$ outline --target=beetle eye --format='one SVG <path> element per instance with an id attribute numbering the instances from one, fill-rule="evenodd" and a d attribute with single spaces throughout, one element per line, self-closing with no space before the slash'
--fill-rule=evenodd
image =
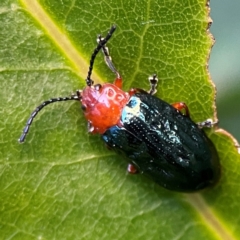
<path id="1" fill-rule="evenodd" d="M 94 84 L 94 89 L 98 91 L 100 90 L 101 87 L 102 89 L 102 85 L 100 84 L 96 84 L 95 86 Z"/>
<path id="2" fill-rule="evenodd" d="M 87 107 L 85 105 L 81 105 L 81 109 L 84 111 L 86 111 Z"/>

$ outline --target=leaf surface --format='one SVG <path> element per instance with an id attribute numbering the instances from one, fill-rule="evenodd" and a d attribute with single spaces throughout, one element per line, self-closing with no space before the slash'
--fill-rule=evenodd
<path id="1" fill-rule="evenodd" d="M 200 193 L 184 194 L 167 191 L 141 175 L 126 175 L 127 162 L 120 156 L 106 149 L 98 135 L 88 135 L 85 120 L 77 102 L 57 103 L 49 106 L 36 117 L 24 145 L 17 142 L 23 127 L 32 110 L 42 102 L 52 97 L 67 96 L 73 91 L 84 88 L 90 56 L 96 45 L 96 34 L 105 34 L 113 23 L 117 23 L 118 29 L 108 44 L 113 61 L 123 77 L 125 90 L 134 87 L 149 89 L 147 77 L 156 72 L 160 78 L 157 96 L 171 103 L 181 101 L 188 103 L 192 119 L 197 122 L 210 118 L 215 119 L 215 90 L 209 78 L 206 66 L 213 40 L 206 30 L 208 26 L 208 9 L 204 0 L 176 1 L 69 1 L 45 0 L 37 1 L 23 0 L 19 2 L 15 0 L 6 0 L 0 4 L 0 48 L 0 80 L 2 85 L 0 108 L 1 151 L 0 158 L 0 231 L 2 239 L 182 239 L 240 239 L 239 172 L 240 158 L 233 140 L 223 130 L 213 129 L 206 131 L 218 150 L 222 167 L 222 177 L 217 185 Z M 99 55 L 94 66 L 94 81 L 99 82 L 113 82 L 114 76 Z"/>

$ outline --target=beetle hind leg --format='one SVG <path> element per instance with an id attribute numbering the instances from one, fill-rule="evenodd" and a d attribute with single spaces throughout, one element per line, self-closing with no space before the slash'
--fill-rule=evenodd
<path id="1" fill-rule="evenodd" d="M 151 87 L 149 91 L 147 92 L 151 95 L 154 95 L 157 91 L 156 87 L 157 88 L 158 79 L 156 74 L 153 74 L 153 75 L 148 78 L 148 79 L 150 83 L 150 87 Z"/>
<path id="2" fill-rule="evenodd" d="M 212 119 L 208 119 L 202 122 L 198 122 L 197 124 L 199 128 L 206 128 L 204 127 L 210 128 L 219 123 L 217 122 L 219 121 L 215 121 L 215 123 Z"/>

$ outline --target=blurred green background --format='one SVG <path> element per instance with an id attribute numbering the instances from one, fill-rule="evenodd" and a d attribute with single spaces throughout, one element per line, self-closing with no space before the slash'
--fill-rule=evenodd
<path id="1" fill-rule="evenodd" d="M 232 0 L 228 1 L 210 0 L 211 14 L 213 21 L 210 31 L 214 36 L 216 41 L 212 50 L 209 63 L 209 70 L 213 81 L 217 88 L 217 106 L 218 118 L 220 122 L 219 126 L 230 132 L 239 142 L 240 140 L 240 129 L 239 125 L 240 121 L 240 1 Z"/>

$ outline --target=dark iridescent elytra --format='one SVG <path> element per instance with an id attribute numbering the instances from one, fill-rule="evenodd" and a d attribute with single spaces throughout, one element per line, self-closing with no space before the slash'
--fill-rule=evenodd
<path id="1" fill-rule="evenodd" d="M 139 172 L 144 174 L 151 178 L 151 179 L 165 188 L 176 191 L 189 192 L 200 190 L 214 183 L 218 180 L 220 173 L 220 167 L 217 153 L 212 143 L 206 136 L 204 132 L 189 118 L 164 101 L 146 93 L 137 93 L 132 96 L 122 112 L 121 119 L 123 127 L 114 126 L 107 130 L 101 137 L 109 147 L 118 152 L 122 152 L 137 168 Z"/>

